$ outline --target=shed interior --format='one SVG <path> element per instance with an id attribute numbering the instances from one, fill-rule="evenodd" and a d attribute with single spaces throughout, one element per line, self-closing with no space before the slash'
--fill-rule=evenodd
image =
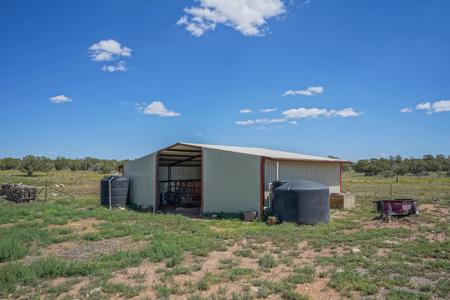
<path id="1" fill-rule="evenodd" d="M 158 152 L 157 161 L 157 178 L 158 182 L 157 187 L 158 202 L 155 209 L 167 212 L 175 211 L 183 213 L 187 211 L 199 214 L 202 204 L 202 151 L 201 147 L 192 146 L 180 144 L 176 144 Z"/>

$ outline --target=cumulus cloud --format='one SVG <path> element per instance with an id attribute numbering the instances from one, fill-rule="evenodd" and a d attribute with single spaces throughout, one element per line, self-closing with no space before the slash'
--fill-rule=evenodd
<path id="1" fill-rule="evenodd" d="M 432 103 L 428 102 L 420 103 L 416 105 L 416 109 L 419 110 L 424 110 L 429 114 L 450 111 L 450 100 L 439 100 L 441 101 L 436 101 Z"/>
<path id="2" fill-rule="evenodd" d="M 117 72 L 119 71 L 123 72 L 127 70 L 125 61 L 121 61 L 114 65 L 104 65 L 102 68 L 103 71 L 112 73 L 113 72 Z"/>
<path id="3" fill-rule="evenodd" d="M 343 118 L 359 116 L 361 113 L 356 111 L 351 108 L 347 108 L 339 110 L 320 108 L 307 108 L 300 107 L 300 108 L 290 109 L 281 113 L 288 119 L 313 119 L 323 117 L 343 117 Z"/>
<path id="4" fill-rule="evenodd" d="M 252 110 L 247 108 L 243 109 L 241 109 L 240 112 L 242 114 L 248 113 L 252 113 Z"/>
<path id="5" fill-rule="evenodd" d="M 400 109 L 400 112 L 403 113 L 411 113 L 412 111 L 413 110 L 409 107 L 407 107 Z"/>
<path id="6" fill-rule="evenodd" d="M 164 104 L 160 101 L 154 101 L 148 105 L 145 104 L 147 103 L 138 104 L 140 103 L 135 103 L 135 105 L 139 108 L 137 109 L 147 115 L 156 115 L 160 117 L 173 117 L 180 116 L 180 114 L 176 112 L 170 110 L 166 108 Z"/>
<path id="7" fill-rule="evenodd" d="M 50 98 L 48 99 L 53 103 L 62 104 L 67 102 L 71 102 L 73 100 L 69 97 L 64 95 L 58 95 Z"/>
<path id="8" fill-rule="evenodd" d="M 324 90 L 325 89 L 321 86 L 316 86 L 314 87 L 309 87 L 305 89 L 299 90 L 289 90 L 284 93 L 283 96 L 287 96 L 291 95 L 293 96 L 295 95 L 312 96 L 320 94 L 322 94 Z"/>
<path id="9" fill-rule="evenodd" d="M 130 57 L 132 49 L 124 46 L 122 47 L 121 43 L 112 39 L 107 40 L 103 40 L 97 43 L 94 43 L 89 49 L 90 54 L 93 61 L 111 61 L 121 57 Z"/>
<path id="10" fill-rule="evenodd" d="M 108 62 L 119 61 L 115 64 L 104 65 L 102 68 L 103 71 L 112 73 L 113 72 L 123 72 L 127 70 L 126 63 L 124 60 L 117 61 L 120 59 L 127 58 L 131 57 L 131 53 L 132 49 L 121 45 L 121 43 L 112 39 L 100 41 L 94 44 L 89 48 L 89 52 L 92 60 L 98 62 Z"/>
<path id="11" fill-rule="evenodd" d="M 276 108 L 267 108 L 265 109 L 261 109 L 260 112 L 266 113 L 275 111 L 278 109 Z"/>
<path id="12" fill-rule="evenodd" d="M 207 32 L 213 30 L 220 24 L 231 27 L 240 32 L 246 36 L 263 36 L 267 29 L 267 20 L 271 18 L 284 14 L 286 11 L 283 1 L 279 0 L 197 0 L 198 6 L 188 7 L 183 10 L 185 14 L 177 21 L 177 25 L 184 26 L 194 36 L 199 37 L 203 35 Z"/>

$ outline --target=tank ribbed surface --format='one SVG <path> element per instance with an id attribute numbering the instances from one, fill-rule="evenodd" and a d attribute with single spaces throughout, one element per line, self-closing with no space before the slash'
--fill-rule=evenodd
<path id="1" fill-rule="evenodd" d="M 329 188 L 326 186 L 319 183 L 305 180 L 299 180 L 287 183 L 274 190 L 274 195 L 272 213 L 282 221 L 294 221 L 300 224 L 308 224 L 329 223 Z"/>
<path id="2" fill-rule="evenodd" d="M 126 177 L 118 176 L 114 176 L 111 181 L 111 207 L 125 207 L 127 202 L 129 186 L 129 179 Z M 110 197 L 109 196 L 109 183 L 111 176 L 107 177 L 104 177 L 101 181 L 100 191 L 101 205 L 109 206 Z"/>

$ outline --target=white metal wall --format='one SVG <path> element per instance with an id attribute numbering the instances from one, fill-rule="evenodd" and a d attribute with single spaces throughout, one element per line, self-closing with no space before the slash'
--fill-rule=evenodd
<path id="1" fill-rule="evenodd" d="M 305 179 L 317 182 L 327 186 L 330 188 L 330 193 L 340 192 L 340 163 L 324 163 L 302 162 L 280 161 L 279 164 L 279 180 L 286 181 Z M 276 180 L 276 161 L 267 159 L 265 161 L 265 191 L 269 190 L 268 184 L 271 182 Z"/>
<path id="2" fill-rule="evenodd" d="M 194 167 L 178 166 L 174 166 L 169 168 L 171 168 L 171 180 L 184 180 L 197 179 L 201 179 L 201 167 Z M 169 167 L 166 166 L 163 166 L 159 167 L 159 180 L 162 181 L 168 180 L 168 171 Z M 166 183 L 161 183 L 160 186 L 160 192 L 162 191 L 166 191 L 167 189 L 168 184 Z"/>
<path id="3" fill-rule="evenodd" d="M 156 153 L 154 153 L 143 157 L 129 162 L 125 164 L 124 169 L 125 176 L 127 176 L 130 180 L 130 201 L 138 206 L 147 207 L 151 206 L 155 207 L 155 183 Z"/>
<path id="4" fill-rule="evenodd" d="M 204 191 L 203 212 L 233 212 L 254 211 L 259 212 L 260 190 L 260 157 L 258 156 L 205 148 L 203 150 L 203 189 Z"/>

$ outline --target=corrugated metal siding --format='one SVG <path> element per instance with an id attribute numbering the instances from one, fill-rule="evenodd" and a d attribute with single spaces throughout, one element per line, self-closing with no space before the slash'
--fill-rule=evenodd
<path id="1" fill-rule="evenodd" d="M 172 166 L 174 167 L 170 167 L 171 169 L 171 179 L 174 180 L 195 179 L 200 179 L 201 177 L 201 168 L 199 167 L 190 167 L 176 166 Z M 168 180 L 168 169 L 169 167 L 167 167 L 161 166 L 163 167 L 159 167 L 159 180 Z"/>
<path id="2" fill-rule="evenodd" d="M 188 167 L 178 166 L 174 166 L 169 168 L 171 168 L 171 180 L 180 180 L 197 179 L 201 179 L 201 167 Z M 161 166 L 163 167 L 159 167 L 159 180 L 161 181 L 168 180 L 168 169 L 169 167 Z M 160 186 L 160 192 L 168 190 L 167 189 L 168 183 L 161 183 Z"/>
<path id="3" fill-rule="evenodd" d="M 330 187 L 330 193 L 335 192 L 340 192 L 340 163 L 319 163 L 301 162 L 279 161 L 279 180 L 286 181 L 303 179 L 318 182 Z M 269 188 L 268 185 L 269 183 L 276 180 L 276 161 L 266 159 L 265 166 L 265 189 L 267 192 Z"/>
<path id="4" fill-rule="evenodd" d="M 203 151 L 203 175 L 204 203 L 203 212 L 231 212 L 254 211 L 259 212 L 260 190 L 260 157 L 251 155 L 205 148 Z"/>
<path id="5" fill-rule="evenodd" d="M 155 176 L 156 158 L 156 154 L 154 153 L 124 164 L 124 171 L 125 175 L 130 179 L 130 201 L 138 206 L 147 207 L 151 206 L 155 207 Z"/>

